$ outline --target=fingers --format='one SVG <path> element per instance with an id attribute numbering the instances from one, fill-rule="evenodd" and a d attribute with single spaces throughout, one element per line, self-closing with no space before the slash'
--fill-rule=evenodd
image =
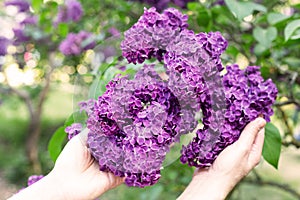
<path id="1" fill-rule="evenodd" d="M 264 135 L 265 130 L 264 128 L 260 130 L 256 137 L 249 155 L 248 162 L 250 166 L 251 169 L 255 167 L 260 161 L 263 148 L 264 140 L 265 133 Z"/>
<path id="2" fill-rule="evenodd" d="M 240 144 L 243 148 L 248 149 L 250 150 L 252 145 L 254 142 L 260 130 L 265 126 L 266 122 L 263 118 L 259 117 L 258 118 L 248 124 L 242 132 L 238 141 L 237 142 L 239 146 Z M 258 141 L 261 142 L 261 139 Z"/>

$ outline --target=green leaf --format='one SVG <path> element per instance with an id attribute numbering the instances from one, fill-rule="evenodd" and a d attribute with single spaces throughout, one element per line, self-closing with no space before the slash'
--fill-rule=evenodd
<path id="1" fill-rule="evenodd" d="M 271 12 L 273 13 L 269 13 L 267 17 L 268 22 L 272 25 L 274 25 L 291 17 L 284 15 L 280 13 Z"/>
<path id="2" fill-rule="evenodd" d="M 287 24 L 287 25 L 284 30 L 284 33 L 285 41 L 288 41 L 296 30 L 300 27 L 300 19 L 296 19 L 298 20 L 294 20 Z"/>
<path id="3" fill-rule="evenodd" d="M 31 3 L 31 5 L 34 10 L 35 11 L 39 11 L 40 8 L 43 3 L 43 0 L 32 0 Z"/>
<path id="4" fill-rule="evenodd" d="M 51 138 L 48 145 L 48 149 L 51 159 L 55 162 L 61 151 L 62 151 L 63 145 L 66 139 L 67 135 L 64 130 L 65 130 L 65 126 L 62 126 L 57 129 Z"/>
<path id="5" fill-rule="evenodd" d="M 64 128 L 65 127 L 69 126 L 74 123 L 74 113 L 73 113 L 65 120 L 64 124 Z"/>
<path id="6" fill-rule="evenodd" d="M 251 2 L 241 2 L 234 0 L 225 0 L 225 2 L 227 6 L 229 9 L 238 20 L 242 21 L 244 17 L 251 15 L 254 11 L 268 12 L 267 11 L 266 7 L 259 4 Z"/>
<path id="7" fill-rule="evenodd" d="M 58 34 L 62 37 L 66 37 L 68 33 L 69 29 L 68 25 L 65 23 L 61 23 L 59 24 L 58 25 Z"/>
<path id="8" fill-rule="evenodd" d="M 300 59 L 297 57 L 286 57 L 283 59 L 283 63 L 285 63 L 289 65 L 291 67 L 295 69 L 293 70 L 298 69 L 299 69 L 300 65 Z"/>
<path id="9" fill-rule="evenodd" d="M 268 48 L 268 47 L 265 46 L 259 43 L 256 45 L 255 45 L 254 49 L 254 53 L 257 55 L 261 55 L 262 54 L 269 49 Z"/>
<path id="10" fill-rule="evenodd" d="M 253 35 L 256 40 L 261 44 L 267 48 L 269 48 L 271 45 L 273 40 L 275 40 L 277 36 L 277 29 L 274 27 L 269 27 L 266 29 L 264 29 L 260 27 L 256 27 L 253 31 Z"/>
<path id="11" fill-rule="evenodd" d="M 279 131 L 276 126 L 275 126 L 271 123 L 267 123 L 265 129 L 265 137 L 262 155 L 266 161 L 277 169 L 278 167 L 278 163 L 281 151 L 281 136 Z"/>
<path id="12" fill-rule="evenodd" d="M 198 3 L 200 2 L 189 2 L 187 5 L 187 9 L 191 11 L 197 11 L 197 10 L 201 4 Z"/>
<path id="13" fill-rule="evenodd" d="M 232 57 L 236 57 L 239 52 L 240 52 L 235 46 L 231 45 L 232 46 L 228 46 L 227 50 L 226 48 L 226 53 L 231 55 Z"/>

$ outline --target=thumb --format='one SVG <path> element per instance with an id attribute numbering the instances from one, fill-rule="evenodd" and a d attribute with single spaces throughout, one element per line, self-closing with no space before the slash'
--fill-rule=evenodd
<path id="1" fill-rule="evenodd" d="M 248 124 L 244 129 L 241 134 L 239 139 L 237 142 L 238 144 L 243 146 L 244 148 L 249 149 L 251 149 L 250 148 L 254 142 L 256 137 L 261 129 L 263 129 L 266 124 L 266 122 L 263 118 L 259 117 L 253 121 Z"/>

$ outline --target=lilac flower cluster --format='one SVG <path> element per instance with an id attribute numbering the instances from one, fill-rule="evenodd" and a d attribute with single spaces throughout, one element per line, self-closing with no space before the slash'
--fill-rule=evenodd
<path id="1" fill-rule="evenodd" d="M 181 135 L 193 131 L 197 126 L 196 116 L 197 112 L 202 111 L 202 117 L 203 128 L 196 131 L 196 135 L 190 143 L 182 148 L 181 161 L 191 166 L 204 167 L 209 166 L 224 148 L 238 139 L 240 133 L 246 124 L 261 114 L 269 121 L 272 114 L 271 106 L 275 101 L 277 90 L 271 80 L 264 81 L 259 72 L 259 67 L 250 66 L 244 70 L 240 70 L 237 65 L 227 66 L 227 75 L 220 75 L 223 68 L 220 57 L 227 47 L 227 42 L 219 32 L 202 33 L 196 34 L 192 31 L 187 29 L 187 16 L 172 8 L 166 10 L 160 15 L 153 7 L 145 10 L 144 15 L 126 32 L 124 40 L 121 44 L 123 55 L 130 63 L 142 63 L 147 59 L 154 58 L 163 62 L 168 76 L 167 81 L 162 80 L 154 71 L 152 66 L 145 65 L 136 75 L 132 81 L 125 77 L 117 77 L 107 85 L 107 90 L 95 103 L 93 107 L 83 103 L 84 108 L 88 109 L 87 129 L 89 129 L 88 144 L 92 154 L 99 163 L 100 170 L 113 172 L 117 176 L 126 177 L 125 181 L 127 185 L 142 187 L 156 183 L 160 176 L 160 169 L 163 161 L 172 144 L 179 141 Z"/>
<path id="2" fill-rule="evenodd" d="M 59 8 L 57 16 L 55 20 L 54 21 L 54 25 L 56 26 L 60 23 L 66 22 L 64 23 L 73 22 L 78 22 L 81 18 L 83 14 L 83 11 L 81 3 L 76 0 L 66 0 L 64 5 L 61 5 Z"/>
<path id="3" fill-rule="evenodd" d="M 5 56 L 7 53 L 7 48 L 10 42 L 10 40 L 5 37 L 1 37 L 0 35 L 0 56 Z"/>
<path id="4" fill-rule="evenodd" d="M 239 138 L 241 130 L 251 121 L 261 115 L 268 121 L 270 121 L 270 116 L 274 113 L 271 107 L 275 100 L 278 91 L 274 83 L 269 78 L 266 82 L 262 79 L 258 66 L 250 66 L 243 70 L 239 69 L 238 65 L 235 64 L 226 68 L 227 72 L 223 78 L 223 86 L 225 91 L 226 103 L 226 111 L 224 115 L 225 121 L 218 129 L 221 133 L 216 142 L 206 146 L 206 142 L 211 136 L 215 134 L 215 130 L 210 127 L 207 129 L 199 129 L 196 136 L 193 140 L 187 147 L 183 147 L 182 152 L 181 161 L 184 163 L 188 163 L 190 166 L 203 167 L 209 166 L 215 159 L 220 152 L 229 145 L 236 141 Z"/>
<path id="5" fill-rule="evenodd" d="M 14 40 L 13 38 L 12 44 L 17 45 L 19 45 L 25 42 L 28 42 L 31 38 L 24 30 L 26 26 L 30 25 L 31 26 L 36 25 L 37 21 L 37 20 L 36 16 L 33 16 L 29 9 L 30 7 L 30 2 L 26 0 L 8 0 L 3 4 L 6 6 L 15 6 L 18 8 L 18 12 L 24 14 L 25 14 L 25 16 L 24 20 L 20 22 L 17 26 L 13 28 L 14 36 Z"/>
<path id="6" fill-rule="evenodd" d="M 246 92 L 243 97 L 245 99 L 256 98 L 248 106 L 248 111 L 245 111 L 243 118 L 237 115 L 237 118 L 232 119 L 234 114 L 229 115 L 228 109 L 233 107 L 238 101 L 232 101 L 231 94 L 240 90 L 230 85 L 228 88 L 225 84 L 229 77 L 237 72 L 237 68 L 227 68 L 228 72 L 223 78 L 220 73 L 223 69 L 220 57 L 227 47 L 227 41 L 223 38 L 219 32 L 202 33 L 196 34 L 192 31 L 186 29 L 186 26 L 170 34 L 161 35 L 155 29 L 147 29 L 148 27 L 155 27 L 154 23 L 161 15 L 155 12 L 155 9 L 148 9 L 136 24 L 126 33 L 122 48 L 123 54 L 129 62 L 141 62 L 152 57 L 141 53 L 149 52 L 149 49 L 155 52 L 159 51 L 164 53 L 160 55 L 160 60 L 163 60 L 169 76 L 168 85 L 181 104 L 186 104 L 197 111 L 201 109 L 203 116 L 202 120 L 204 127 L 197 131 L 197 135 L 187 147 L 183 147 L 181 161 L 184 163 L 188 162 L 192 166 L 202 167 L 209 166 L 215 159 L 218 154 L 228 145 L 237 140 L 241 131 L 245 125 L 259 115 L 263 114 L 268 121 L 272 113 L 271 106 L 275 100 L 277 92 L 275 85 L 270 80 L 265 83 L 259 73 L 259 69 L 252 67 L 248 67 L 245 73 L 252 79 L 246 83 L 242 83 L 244 74 L 235 79 L 237 87 L 245 88 L 250 87 L 252 91 L 257 90 L 254 96 Z M 266 105 L 258 105 L 261 97 L 260 87 L 267 88 L 272 91 L 272 94 L 265 98 Z M 169 27 L 162 23 L 162 29 L 166 27 L 165 32 L 169 31 Z M 228 122 L 239 121 L 240 127 Z M 155 41 L 163 41 L 164 46 L 159 46 Z M 135 37 L 140 37 L 139 41 L 133 41 Z M 190 114 L 192 117 L 195 113 L 190 110 Z M 147 28 L 146 32 L 139 27 Z M 178 17 L 176 21 L 182 21 Z M 150 36 L 156 40 L 151 40 Z M 177 16 L 181 16 L 177 12 Z"/>
<path id="7" fill-rule="evenodd" d="M 154 70 L 152 65 L 145 65 L 135 76 L 134 80 L 128 80 L 127 77 L 117 77 L 107 85 L 107 90 L 103 95 L 99 97 L 93 108 L 93 112 L 89 114 L 87 122 L 87 128 L 89 129 L 88 140 L 88 145 L 91 150 L 92 154 L 99 163 L 100 170 L 113 172 L 116 175 L 126 177 L 125 182 L 128 186 L 133 186 L 142 187 L 154 184 L 157 182 L 160 176 L 160 169 L 171 144 L 179 140 L 180 133 L 190 131 L 185 129 L 190 129 L 190 125 L 186 126 L 180 126 L 182 119 L 181 109 L 178 100 L 167 86 Z"/>
<path id="8" fill-rule="evenodd" d="M 94 48 L 96 44 L 93 37 L 94 37 L 93 34 L 85 31 L 81 31 L 78 33 L 70 33 L 68 34 L 66 39 L 62 41 L 59 47 L 59 50 L 65 55 L 78 55 L 82 53 L 83 51 Z"/>
<path id="9" fill-rule="evenodd" d="M 188 16 L 184 15 L 177 10 L 173 8 L 166 9 L 162 14 L 157 13 L 155 8 L 146 9 L 145 7 L 144 14 L 140 18 L 137 23 L 124 33 L 125 38 L 121 44 L 122 55 L 130 62 L 135 63 L 143 63 L 147 59 L 154 57 L 159 60 L 163 60 L 163 55 L 165 52 L 166 47 L 170 41 L 170 38 L 174 37 L 188 26 L 187 22 Z"/>
<path id="10" fill-rule="evenodd" d="M 26 0 L 9 0 L 5 1 L 4 5 L 7 6 L 15 6 L 17 7 L 19 12 L 25 12 L 29 11 L 30 5 L 30 3 Z"/>
<path id="11" fill-rule="evenodd" d="M 186 7 L 188 3 L 188 2 L 192 2 L 196 0 L 139 0 L 139 2 L 144 3 L 150 4 L 149 5 L 154 7 L 159 11 L 161 11 L 165 9 L 171 4 L 173 4 L 181 8 L 186 8 Z"/>
<path id="12" fill-rule="evenodd" d="M 68 135 L 68 139 L 70 140 L 71 139 L 75 136 L 79 134 L 81 132 L 83 128 L 81 123 L 75 123 L 71 124 L 72 125 L 66 127 L 65 130 L 65 131 Z"/>

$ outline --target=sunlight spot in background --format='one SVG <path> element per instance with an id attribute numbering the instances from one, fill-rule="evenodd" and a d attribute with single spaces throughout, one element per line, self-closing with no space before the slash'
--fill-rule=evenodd
<path id="1" fill-rule="evenodd" d="M 33 85 L 35 82 L 35 74 L 33 70 L 31 69 L 28 69 L 24 70 L 24 72 L 22 78 L 23 76 L 23 83 L 26 85 Z"/>
<path id="2" fill-rule="evenodd" d="M 246 17 L 244 17 L 244 21 L 249 22 L 250 22 L 254 19 L 253 16 L 254 15 L 250 15 Z"/>
<path id="3" fill-rule="evenodd" d="M 14 46 L 11 45 L 7 47 L 7 53 L 10 54 L 15 54 L 17 52 L 17 48 Z"/>
<path id="4" fill-rule="evenodd" d="M 77 70 L 79 74 L 86 74 L 88 71 L 87 67 L 81 64 L 80 63 L 77 67 Z"/>
<path id="5" fill-rule="evenodd" d="M 40 78 L 43 74 L 38 70 L 30 68 L 26 68 L 23 70 L 19 68 L 18 64 L 14 63 L 13 63 L 9 65 L 4 69 L 4 75 L 2 72 L 1 75 L 0 82 L 4 82 L 6 77 L 6 80 L 10 86 L 11 85 L 13 87 L 18 87 L 22 85 L 26 85 L 30 86 L 36 84 L 38 80 L 38 82 L 40 82 Z"/>
<path id="6" fill-rule="evenodd" d="M 6 75 L 7 81 L 9 85 L 13 87 L 17 87 L 21 85 L 22 85 L 23 81 L 21 80 L 24 78 L 23 75 L 21 68 L 20 70 L 18 64 L 14 63 L 9 65 L 5 68 L 4 72 Z"/>
<path id="7" fill-rule="evenodd" d="M 240 69 L 244 69 L 245 68 L 248 66 L 249 66 L 249 62 L 248 58 L 243 55 L 244 54 L 238 53 L 236 57 L 236 63 L 239 65 Z"/>

